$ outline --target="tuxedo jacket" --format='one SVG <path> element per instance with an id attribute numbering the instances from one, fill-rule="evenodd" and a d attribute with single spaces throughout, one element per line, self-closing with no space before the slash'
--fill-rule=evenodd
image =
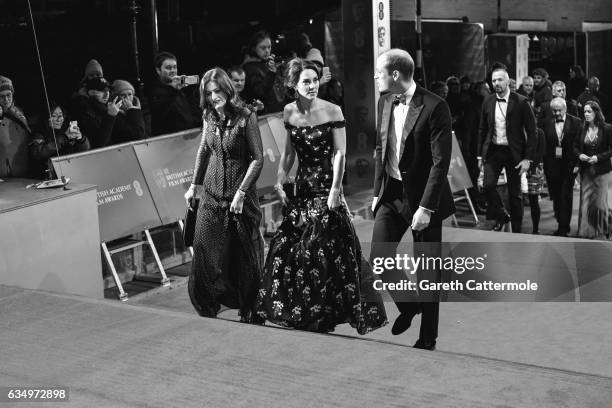
<path id="1" fill-rule="evenodd" d="M 594 165 L 592 165 L 577 159 L 581 169 L 587 169 L 591 167 L 596 175 L 604 174 L 612 170 L 612 164 L 611 160 L 612 154 L 612 125 L 608 124 L 603 124 L 599 129 L 596 147 L 597 161 Z M 577 158 L 581 153 L 585 153 L 585 146 L 586 128 L 583 127 L 579 135 L 574 142 L 574 152 Z"/>
<path id="2" fill-rule="evenodd" d="M 522 159 L 535 160 L 537 140 L 536 139 L 536 118 L 527 98 L 514 92 L 510 92 L 507 103 L 506 118 L 506 135 L 513 159 L 517 165 Z M 488 149 L 493 142 L 493 138 L 495 133 L 495 112 L 497 101 L 497 95 L 493 94 L 485 98 L 482 108 L 479 130 L 479 137 L 483 162 L 486 162 Z"/>
<path id="3" fill-rule="evenodd" d="M 410 223 L 414 213 L 420 206 L 433 211 L 430 224 L 438 223 L 455 212 L 454 202 L 447 177 L 451 157 L 452 143 L 451 115 L 448 105 L 443 99 L 421 87 L 417 86 L 411 101 L 401 136 L 404 141 L 404 148 L 399 161 L 399 168 L 404 189 L 401 215 Z M 378 122 L 376 140 L 374 196 L 378 198 L 374 212 L 379 208 L 389 177 L 386 171 L 388 138 L 390 126 L 394 126 L 392 119 L 394 95 L 386 94 L 380 97 L 378 104 Z"/>
<path id="4" fill-rule="evenodd" d="M 572 167 L 577 164 L 577 157 L 574 152 L 574 141 L 579 137 L 582 130 L 582 121 L 576 117 L 566 114 L 565 121 L 563 127 L 563 136 L 561 144 L 559 144 L 559 139 L 557 135 L 554 118 L 547 120 L 542 126 L 545 136 L 546 146 L 544 156 L 544 163 L 545 167 L 551 166 L 556 157 L 556 147 L 562 147 L 562 163 L 568 167 Z"/>

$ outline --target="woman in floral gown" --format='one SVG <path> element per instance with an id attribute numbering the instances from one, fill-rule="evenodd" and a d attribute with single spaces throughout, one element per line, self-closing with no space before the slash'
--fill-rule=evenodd
<path id="1" fill-rule="evenodd" d="M 287 72 L 287 86 L 296 90 L 297 101 L 285 106 L 283 115 L 287 130 L 287 137 L 280 161 L 276 189 L 285 207 L 285 217 L 270 245 L 266 260 L 256 308 L 259 316 L 282 326 L 328 333 L 338 324 L 349 323 L 362 335 L 388 323 L 380 295 L 373 290 L 371 269 L 363 259 L 359 243 L 342 196 L 341 183 L 344 172 L 346 143 L 345 123 L 340 107 L 317 98 L 319 81 L 316 66 L 302 59 L 294 59 L 289 64 Z M 285 191 L 284 185 L 297 153 L 299 162 L 294 191 Z"/>

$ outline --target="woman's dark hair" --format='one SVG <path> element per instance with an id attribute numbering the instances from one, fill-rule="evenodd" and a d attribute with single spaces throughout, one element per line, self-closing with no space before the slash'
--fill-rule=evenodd
<path id="1" fill-rule="evenodd" d="M 580 65 L 573 65 L 575 66 L 571 66 L 570 69 L 571 70 L 576 74 L 576 78 L 586 78 L 584 71 Z"/>
<path id="2" fill-rule="evenodd" d="M 270 39 L 271 41 L 271 37 L 269 33 L 263 30 L 259 30 L 251 36 L 246 52 L 250 55 L 254 57 L 256 57 L 255 49 L 259 43 L 266 39 Z"/>
<path id="3" fill-rule="evenodd" d="M 49 103 L 49 107 L 50 109 L 46 116 L 47 120 L 41 123 L 41 128 L 50 127 L 50 122 L 51 116 L 58 107 L 61 111 L 63 116 L 63 121 L 61 129 L 67 128 L 69 123 L 68 113 L 66 109 L 61 104 L 56 101 L 51 100 Z"/>
<path id="4" fill-rule="evenodd" d="M 601 109 L 600 105 L 596 102 L 592 100 L 588 100 L 584 105 L 584 107 L 589 106 L 590 106 L 593 111 L 595 115 L 594 121 L 594 125 L 598 127 L 602 127 L 604 125 L 605 121 L 605 117 Z M 588 124 L 585 119 L 585 128 L 588 128 Z"/>
<path id="5" fill-rule="evenodd" d="M 215 82 L 220 89 L 226 96 L 227 100 L 226 105 L 226 109 L 231 116 L 232 116 L 243 110 L 238 100 L 237 93 L 233 83 L 226 72 L 222 68 L 216 67 L 205 72 L 200 84 L 200 106 L 202 109 L 205 117 L 215 111 L 206 94 L 206 88 L 209 82 Z"/>
<path id="6" fill-rule="evenodd" d="M 288 63 L 285 75 L 285 86 L 293 89 L 297 86 L 301 73 L 305 70 L 310 69 L 317 73 L 317 78 L 319 74 L 317 67 L 313 62 L 309 61 L 299 58 L 294 58 Z"/>

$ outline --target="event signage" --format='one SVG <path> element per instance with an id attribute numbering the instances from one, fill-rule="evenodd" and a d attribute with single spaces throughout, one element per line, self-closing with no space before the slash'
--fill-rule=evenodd
<path id="1" fill-rule="evenodd" d="M 52 163 L 57 174 L 60 174 L 59 168 L 61 164 L 62 173 L 74 183 L 89 184 L 97 184 L 97 200 L 100 223 L 100 235 L 103 242 L 112 240 L 140 232 L 146 229 L 162 225 L 146 181 L 133 148 L 131 145 L 120 145 L 52 159 Z"/>
<path id="2" fill-rule="evenodd" d="M 184 195 L 192 181 L 195 159 L 201 138 L 201 133 L 199 129 L 194 129 L 176 134 L 154 138 L 134 144 L 134 149 L 163 225 L 169 224 L 183 218 L 185 213 L 185 202 Z"/>

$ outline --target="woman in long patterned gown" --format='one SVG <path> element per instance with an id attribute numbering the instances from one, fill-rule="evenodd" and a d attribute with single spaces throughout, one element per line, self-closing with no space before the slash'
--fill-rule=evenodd
<path id="1" fill-rule="evenodd" d="M 289 64 L 287 74 L 287 86 L 296 90 L 297 101 L 285 106 L 283 115 L 287 130 L 287 137 L 280 161 L 276 188 L 285 207 L 285 216 L 276 234 L 271 241 L 265 264 L 262 282 L 257 301 L 257 312 L 260 317 L 282 326 L 321 332 L 333 331 L 337 324 L 350 323 L 361 335 L 387 324 L 385 311 L 380 295 L 372 289 L 372 271 L 362 257 L 361 248 L 342 195 L 341 186 L 345 162 L 346 138 L 344 117 L 338 106 L 317 98 L 319 81 L 316 67 L 309 62 L 294 58 Z M 299 162 L 295 183 L 295 197 L 284 190 L 283 185 L 297 153 Z"/>
<path id="2" fill-rule="evenodd" d="M 192 185 L 185 195 L 187 202 L 203 187 L 197 217 L 193 248 L 194 254 L 188 289 L 192 305 L 201 316 L 216 317 L 221 305 L 239 309 L 242 322 L 261 323 L 253 311 L 259 286 L 263 264 L 263 240 L 259 228 L 261 214 L 256 189 L 256 183 L 263 165 L 263 149 L 256 114 L 240 106 L 235 89 L 226 73 L 221 68 L 214 68 L 204 74 L 200 87 L 201 106 L 204 112 L 202 136 L 196 159 Z"/>

